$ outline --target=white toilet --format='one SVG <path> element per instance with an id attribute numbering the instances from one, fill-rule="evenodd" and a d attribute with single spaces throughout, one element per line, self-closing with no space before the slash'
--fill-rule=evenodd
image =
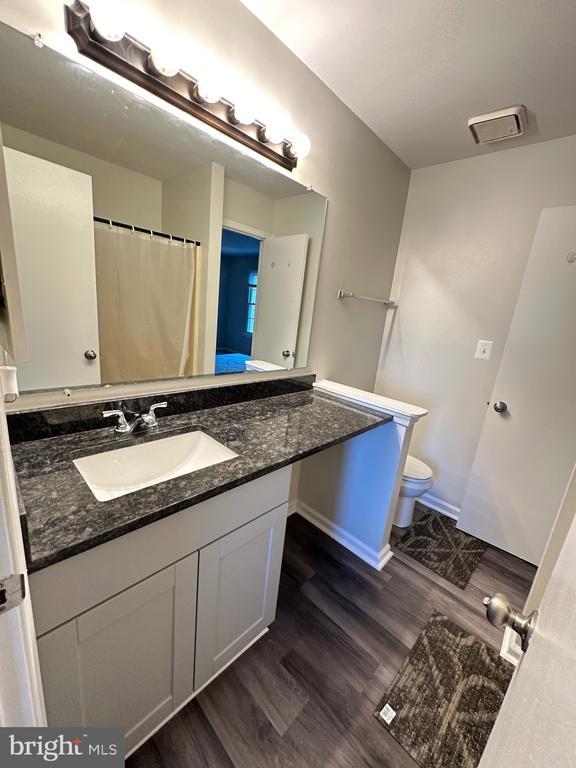
<path id="1" fill-rule="evenodd" d="M 394 525 L 404 528 L 408 526 L 412 523 L 414 511 L 414 506 L 416 499 L 430 489 L 433 483 L 433 472 L 431 468 L 422 461 L 410 455 L 408 455 L 403 475 L 395 516 Z"/>

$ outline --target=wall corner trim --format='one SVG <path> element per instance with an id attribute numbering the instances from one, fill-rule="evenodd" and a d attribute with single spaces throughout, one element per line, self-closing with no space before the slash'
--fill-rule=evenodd
<path id="1" fill-rule="evenodd" d="M 307 504 L 298 499 L 294 510 L 310 523 L 322 531 L 377 570 L 382 570 L 392 557 L 393 553 L 388 543 L 379 551 L 374 550 L 359 539 L 351 534 L 343 528 L 325 517 Z"/>

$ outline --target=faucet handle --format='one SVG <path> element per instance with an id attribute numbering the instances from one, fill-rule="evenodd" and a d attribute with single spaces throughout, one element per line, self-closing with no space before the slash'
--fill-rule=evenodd
<path id="1" fill-rule="evenodd" d="M 116 416 L 118 418 L 118 422 L 114 429 L 117 432 L 124 433 L 130 431 L 130 427 L 122 410 L 116 409 L 118 410 L 107 410 L 102 412 L 102 416 L 105 418 Z"/>
<path id="2" fill-rule="evenodd" d="M 153 404 L 150 406 L 148 414 L 144 415 L 143 418 L 145 422 L 148 426 L 157 426 L 157 418 L 155 412 L 156 409 L 161 408 L 166 408 L 168 405 L 167 401 L 163 401 L 158 403 Z"/>

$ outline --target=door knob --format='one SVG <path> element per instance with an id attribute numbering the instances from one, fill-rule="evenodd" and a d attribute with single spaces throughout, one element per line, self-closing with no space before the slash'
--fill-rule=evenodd
<path id="1" fill-rule="evenodd" d="M 497 627 L 508 626 L 516 632 L 521 638 L 521 645 L 522 651 L 526 652 L 529 646 L 530 639 L 534 631 L 538 616 L 538 611 L 532 611 L 530 615 L 525 615 L 513 609 L 506 595 L 500 593 L 496 593 L 492 596 L 483 598 L 483 603 L 486 608 L 486 615 L 491 624 Z"/>
<path id="2" fill-rule="evenodd" d="M 84 356 L 86 359 L 91 361 L 96 359 L 97 358 L 97 354 L 94 350 L 90 349 L 84 351 Z"/>
<path id="3" fill-rule="evenodd" d="M 502 414 L 507 412 L 508 411 L 508 407 L 506 402 L 502 401 L 498 401 L 494 403 L 494 410 L 498 413 Z"/>

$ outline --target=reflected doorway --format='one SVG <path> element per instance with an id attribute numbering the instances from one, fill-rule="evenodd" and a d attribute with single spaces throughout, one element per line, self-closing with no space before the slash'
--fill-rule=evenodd
<path id="1" fill-rule="evenodd" d="M 254 237 L 223 228 L 222 235 L 216 352 L 215 371 L 216 375 L 242 372 L 246 371 L 245 364 L 251 357 L 258 286 L 258 275 L 261 241 Z"/>

